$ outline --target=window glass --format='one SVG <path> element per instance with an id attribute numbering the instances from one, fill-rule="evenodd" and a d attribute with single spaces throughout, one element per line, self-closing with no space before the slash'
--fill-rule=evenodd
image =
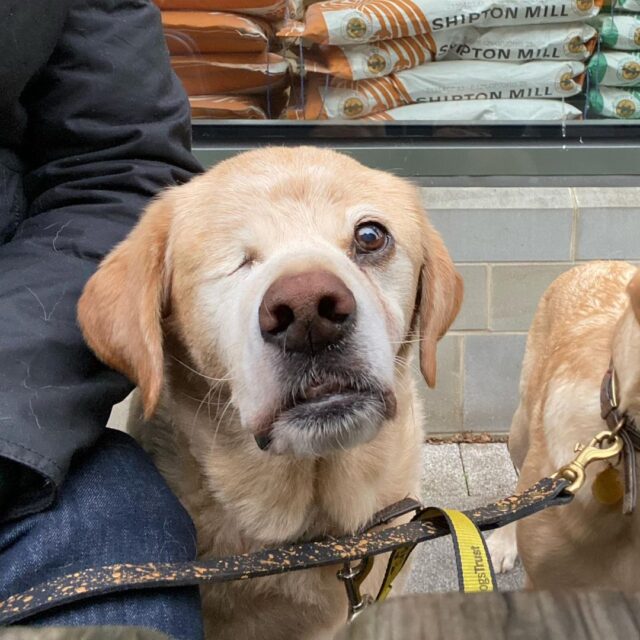
<path id="1" fill-rule="evenodd" d="M 309 0 L 158 0 L 172 63 L 189 96 L 194 117 L 219 120 L 402 122 L 561 122 L 598 119 L 631 120 L 640 118 L 640 0 L 563 0 L 332 0 L 318 3 Z"/>

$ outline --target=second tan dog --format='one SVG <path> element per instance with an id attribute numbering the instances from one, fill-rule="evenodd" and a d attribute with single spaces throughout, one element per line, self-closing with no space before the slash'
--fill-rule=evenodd
<path id="1" fill-rule="evenodd" d="M 640 274 L 632 265 L 620 262 L 596 262 L 577 267 L 559 277 L 548 289 L 541 301 L 529 333 L 520 386 L 520 403 L 513 420 L 509 441 L 511 456 L 520 473 L 518 491 L 523 490 L 575 458 L 574 446 L 578 443 L 587 444 L 594 435 L 607 428 L 600 416 L 600 384 L 612 358 L 620 386 L 620 409 L 638 420 L 640 416 Z M 527 586 L 542 589 L 585 587 L 634 591 L 640 589 L 640 510 L 629 516 L 622 515 L 621 504 L 604 505 L 591 493 L 594 480 L 608 465 L 599 461 L 588 468 L 586 483 L 570 505 L 550 509 L 497 532 L 489 538 L 488 544 L 496 569 L 510 569 L 516 557 L 516 545 L 527 575 Z"/>
<path id="2" fill-rule="evenodd" d="M 169 190 L 151 205 L 129 237 L 109 255 L 88 284 L 79 305 L 79 318 L 88 343 L 104 361 L 137 383 L 139 394 L 129 428 L 145 447 L 195 521 L 201 558 L 249 552 L 330 534 L 336 536 L 356 531 L 378 510 L 409 495 L 418 496 L 422 424 L 409 364 L 412 343 L 421 340 L 420 368 L 431 387 L 435 382 L 436 344 L 455 317 L 462 298 L 462 283 L 440 238 L 427 221 L 418 190 L 400 178 L 366 168 L 345 156 L 317 148 L 270 149 L 239 155 L 185 185 Z M 207 636 L 218 640 L 331 638 L 346 618 L 346 598 L 334 566 L 287 575 L 213 586 L 202 590 Z M 375 592 L 384 566 L 380 561 L 366 591 Z"/>

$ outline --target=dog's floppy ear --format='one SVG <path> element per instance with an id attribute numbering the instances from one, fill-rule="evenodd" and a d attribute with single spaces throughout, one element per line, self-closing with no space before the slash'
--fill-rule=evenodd
<path id="1" fill-rule="evenodd" d="M 630 300 L 632 309 L 639 323 L 640 323 L 640 268 L 634 275 L 627 286 L 627 290 Z"/>
<path id="2" fill-rule="evenodd" d="M 455 269 L 449 254 L 440 236 L 427 221 L 423 235 L 423 252 L 424 260 L 420 276 L 419 322 L 420 336 L 420 364 L 422 373 L 428 386 L 434 388 L 436 381 L 436 354 L 437 342 L 446 332 L 457 316 L 463 297 L 463 282 L 461 276 Z"/>
<path id="3" fill-rule="evenodd" d="M 167 290 L 167 241 L 171 219 L 171 209 L 167 196 L 162 196 L 150 205 L 135 228 L 106 258 L 88 282 L 78 303 L 78 319 L 86 341 L 100 359 L 108 365 L 124 374 L 138 386 L 142 395 L 145 417 L 149 418 L 155 410 L 163 383 L 163 336 L 161 323 Z"/>

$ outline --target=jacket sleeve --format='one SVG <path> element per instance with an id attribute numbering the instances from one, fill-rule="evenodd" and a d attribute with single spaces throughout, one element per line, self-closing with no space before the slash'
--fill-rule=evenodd
<path id="1" fill-rule="evenodd" d="M 107 421 L 112 405 L 122 400 L 132 388 L 129 382 L 97 361 L 85 345 L 76 320 L 76 304 L 85 283 L 107 252 L 127 234 L 151 197 L 166 186 L 188 180 L 200 167 L 190 153 L 190 120 L 188 102 L 176 77 L 170 70 L 158 12 L 149 0 L 83 0 L 73 3 L 53 56 L 27 87 L 22 98 L 29 116 L 28 136 L 22 154 L 28 166 L 24 187 L 29 203 L 28 216 L 11 241 L 0 248 L 0 459 L 9 473 L 17 466 L 39 482 L 18 482 L 13 488 L 22 495 L 0 514 L 0 519 L 14 518 L 50 505 L 67 472 L 72 456 L 95 441 Z"/>

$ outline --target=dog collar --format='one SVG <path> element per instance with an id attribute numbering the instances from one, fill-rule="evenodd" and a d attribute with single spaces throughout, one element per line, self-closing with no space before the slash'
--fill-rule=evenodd
<path id="1" fill-rule="evenodd" d="M 619 387 L 616 372 L 612 362 L 602 381 L 600 396 L 601 416 L 611 431 L 615 433 L 624 432 L 628 435 L 635 449 L 640 449 L 640 431 L 633 417 L 627 412 L 620 412 L 618 391 Z"/>
<path id="2" fill-rule="evenodd" d="M 623 514 L 630 515 L 635 509 L 637 489 L 636 466 L 636 459 L 635 452 L 640 450 L 640 431 L 633 417 L 626 411 L 620 413 L 618 392 L 619 388 L 616 371 L 611 361 L 609 367 L 602 380 L 600 395 L 601 416 L 613 434 L 620 436 L 624 443 L 622 458 L 624 478 Z"/>

